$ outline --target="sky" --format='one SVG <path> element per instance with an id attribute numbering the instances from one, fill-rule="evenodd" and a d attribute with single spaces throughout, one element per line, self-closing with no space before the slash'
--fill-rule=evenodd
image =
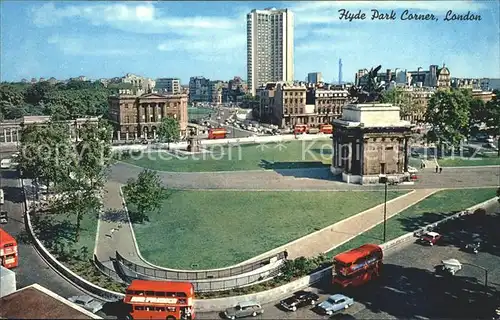
<path id="1" fill-rule="evenodd" d="M 447 65 L 453 77 L 481 77 L 500 78 L 500 36 L 499 31 L 500 1 L 340 1 L 282 2 L 244 1 L 240 2 L 208 1 L 201 2 L 181 1 L 148 2 L 116 1 L 111 2 L 89 1 L 60 1 L 56 2 L 5 0 L 0 2 L 1 81 L 14 81 L 41 77 L 63 79 L 83 75 L 91 79 L 108 78 L 132 73 L 153 78 L 166 77 L 178 77 L 184 85 L 193 76 L 204 76 L 213 80 L 228 80 L 238 75 L 246 80 L 246 14 L 252 10 L 273 7 L 291 9 L 295 14 L 294 76 L 295 80 L 304 80 L 308 72 L 322 72 L 326 82 L 338 81 L 338 59 L 342 59 L 343 81 L 352 81 L 357 70 L 382 65 L 382 69 L 395 68 L 416 70 L 419 66 L 428 71 L 430 64 Z M 437 16 L 438 21 L 402 21 L 399 17 L 405 8 L 414 13 L 429 13 Z M 481 21 L 443 21 L 448 10 L 456 14 L 474 13 L 481 16 Z M 352 13 L 365 12 L 368 19 L 351 22 L 339 19 L 338 9 L 346 9 Z M 387 13 L 394 9 L 398 18 L 394 21 L 371 20 L 371 8 Z"/>

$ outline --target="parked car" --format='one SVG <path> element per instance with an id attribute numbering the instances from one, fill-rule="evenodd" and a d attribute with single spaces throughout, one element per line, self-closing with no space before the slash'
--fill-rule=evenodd
<path id="1" fill-rule="evenodd" d="M 354 300 L 351 298 L 341 294 L 335 294 L 331 296 L 326 300 L 322 302 L 318 305 L 318 308 L 326 314 L 328 315 L 332 315 L 334 313 L 338 311 L 343 310 L 348 308 L 354 304 Z"/>
<path id="2" fill-rule="evenodd" d="M 293 296 L 281 301 L 280 305 L 284 308 L 291 311 L 295 311 L 299 308 L 307 306 L 314 306 L 319 299 L 318 295 L 314 293 L 306 291 L 297 291 Z"/>
<path id="3" fill-rule="evenodd" d="M 417 173 L 418 171 L 418 169 L 414 167 L 410 166 L 408 166 L 408 172 L 411 173 Z"/>
<path id="4" fill-rule="evenodd" d="M 462 269 L 462 264 L 456 259 L 447 259 L 441 261 L 442 265 L 441 266 L 441 270 L 451 275 L 455 275 L 456 273 Z"/>
<path id="5" fill-rule="evenodd" d="M 256 316 L 263 313 L 264 311 L 261 305 L 258 303 L 252 301 L 248 301 L 246 302 L 241 302 L 236 305 L 236 306 L 229 308 L 225 310 L 224 315 L 229 319 L 233 319 L 251 316 L 255 317 Z"/>
<path id="6" fill-rule="evenodd" d="M 436 244 L 442 237 L 439 233 L 435 232 L 426 232 L 419 238 L 419 242 L 423 244 L 426 244 L 432 246 Z"/>
<path id="7" fill-rule="evenodd" d="M 0 224 L 6 224 L 8 221 L 8 215 L 7 211 L 0 211 Z"/>
<path id="8" fill-rule="evenodd" d="M 85 309 L 93 313 L 97 313 L 99 311 L 103 308 L 103 303 L 91 297 L 86 295 L 81 295 L 83 296 L 75 296 L 68 298 L 68 300 Z"/>

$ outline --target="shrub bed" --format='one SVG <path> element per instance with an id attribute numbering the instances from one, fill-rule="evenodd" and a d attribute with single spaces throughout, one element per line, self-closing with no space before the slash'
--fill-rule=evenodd
<path id="1" fill-rule="evenodd" d="M 89 239 L 83 239 L 79 242 L 75 242 L 65 234 L 60 232 L 48 232 L 51 223 L 59 220 L 57 225 L 61 226 L 66 224 L 60 224 L 61 219 L 54 219 L 55 214 L 36 214 L 31 216 L 34 232 L 37 238 L 41 241 L 44 246 L 56 259 L 69 269 L 80 276 L 84 279 L 103 288 L 117 292 L 124 293 L 126 287 L 124 284 L 116 282 L 103 274 L 96 268 L 92 260 L 92 253 L 87 244 L 81 244 L 88 242 Z M 94 218 L 88 217 L 91 226 L 94 219 L 97 222 L 95 215 L 89 214 L 89 216 L 94 216 Z M 28 237 L 21 237 L 26 240 Z M 53 229 L 56 224 L 52 224 Z M 96 222 L 94 231 L 97 227 Z M 58 218 L 62 218 L 60 215 Z"/>

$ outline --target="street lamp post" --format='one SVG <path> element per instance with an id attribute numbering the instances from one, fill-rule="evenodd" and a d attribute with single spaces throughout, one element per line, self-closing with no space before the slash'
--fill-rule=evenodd
<path id="1" fill-rule="evenodd" d="M 387 197 L 388 189 L 387 180 L 388 180 L 386 175 L 384 174 L 380 174 L 379 177 L 379 181 L 380 183 L 384 183 L 384 208 L 383 213 L 384 211 L 383 228 L 383 241 L 385 244 L 386 240 L 386 231 L 387 211 Z"/>
<path id="2" fill-rule="evenodd" d="M 469 266 L 478 268 L 484 271 L 485 275 L 484 285 L 485 287 L 485 293 L 487 293 L 486 289 L 488 288 L 488 270 L 485 268 L 481 266 L 470 263 L 461 262 L 462 265 L 467 265 Z"/>

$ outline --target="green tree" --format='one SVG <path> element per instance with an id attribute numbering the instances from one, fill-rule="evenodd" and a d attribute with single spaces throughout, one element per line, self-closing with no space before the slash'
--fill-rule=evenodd
<path id="1" fill-rule="evenodd" d="M 21 148 L 20 167 L 22 171 L 40 182 L 45 183 L 49 188 L 51 184 L 56 185 L 67 180 L 68 178 L 69 169 L 72 165 L 73 151 L 69 133 L 69 129 L 66 125 L 54 122 L 51 122 L 46 125 L 28 125 L 22 129 L 20 141 Z"/>
<path id="2" fill-rule="evenodd" d="M 76 143 L 76 153 L 77 159 L 74 164 L 82 171 L 81 177 L 89 184 L 91 189 L 96 190 L 100 190 L 103 186 L 105 182 L 106 170 L 112 162 L 112 154 L 111 127 L 105 120 L 100 119 L 98 123 L 92 123 L 88 122 L 82 125 L 78 133 L 79 139 Z"/>
<path id="3" fill-rule="evenodd" d="M 5 119 L 18 119 L 24 116 L 26 112 L 23 105 L 15 105 L 10 102 L 6 101 L 0 101 L 0 113 L 2 113 L 3 114 Z"/>
<path id="4" fill-rule="evenodd" d="M 484 102 L 485 101 L 475 98 L 471 98 L 469 102 L 470 115 L 469 122 L 470 134 L 473 135 L 477 134 L 482 123 L 486 123 L 488 116 L 488 111 Z"/>
<path id="5" fill-rule="evenodd" d="M 160 210 L 162 202 L 166 196 L 166 190 L 163 186 L 157 173 L 151 170 L 145 169 L 139 174 L 137 179 L 129 179 L 127 183 L 123 188 L 123 189 L 127 202 L 133 205 L 136 209 L 130 212 L 131 216 L 130 215 L 131 220 L 138 222 L 147 221 L 149 220 L 146 214 L 149 211 L 155 211 Z"/>
<path id="6" fill-rule="evenodd" d="M 63 212 L 67 214 L 72 214 L 76 216 L 75 233 L 74 241 L 78 242 L 80 237 L 81 229 L 81 222 L 85 214 L 96 214 L 102 207 L 101 195 L 101 190 L 97 190 L 88 182 L 86 172 L 80 167 L 75 167 L 71 169 L 70 175 L 66 176 L 69 178 L 58 184 L 56 188 L 57 196 L 55 200 L 52 204 L 54 209 L 55 209 L 59 212 Z"/>
<path id="7" fill-rule="evenodd" d="M 2 84 L 4 85 L 0 85 L 0 101 L 4 101 L 10 103 L 11 105 L 18 106 L 23 104 L 24 102 L 24 89 L 10 84 Z"/>
<path id="8" fill-rule="evenodd" d="M 56 89 L 54 88 L 56 87 L 52 86 L 49 82 L 39 82 L 34 84 L 26 90 L 25 95 L 25 101 L 33 105 L 36 105 L 43 101 L 46 95 L 50 92 Z"/>
<path id="9" fill-rule="evenodd" d="M 490 133 L 494 135 L 495 137 L 499 138 L 497 148 L 498 146 L 498 157 L 500 157 L 500 101 L 499 92 L 498 92 L 494 99 L 486 103 L 485 107 L 486 111 L 486 115 L 484 121 Z"/>
<path id="10" fill-rule="evenodd" d="M 170 143 L 174 143 L 179 141 L 180 137 L 180 127 L 179 122 L 175 119 L 170 117 L 166 117 L 162 119 L 162 120 L 160 125 L 158 129 L 158 135 L 161 142 L 167 142 L 167 147 L 170 148 Z"/>
<path id="11" fill-rule="evenodd" d="M 450 91 L 440 90 L 433 95 L 429 101 L 425 116 L 426 122 L 432 126 L 428 133 L 427 138 L 430 142 L 434 142 L 440 146 L 458 146 L 468 133 L 468 129 L 470 113 L 470 99 L 462 90 L 454 90 Z"/>

